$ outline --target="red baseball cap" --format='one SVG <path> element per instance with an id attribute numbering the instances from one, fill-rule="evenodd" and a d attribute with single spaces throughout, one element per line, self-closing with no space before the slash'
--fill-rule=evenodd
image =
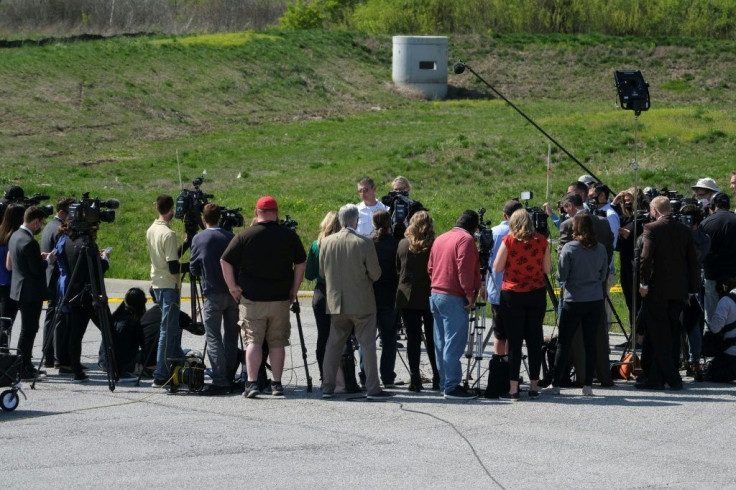
<path id="1" fill-rule="evenodd" d="M 257 201 L 256 208 L 258 210 L 268 211 L 273 210 L 278 210 L 278 206 L 276 200 L 271 196 L 263 196 Z"/>

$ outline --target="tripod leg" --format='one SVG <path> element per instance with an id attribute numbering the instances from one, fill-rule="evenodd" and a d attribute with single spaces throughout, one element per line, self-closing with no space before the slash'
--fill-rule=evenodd
<path id="1" fill-rule="evenodd" d="M 86 257 L 88 269 L 89 283 L 91 290 L 94 311 L 97 313 L 99 319 L 103 342 L 103 347 L 107 354 L 108 363 L 107 370 L 108 386 L 111 392 L 115 390 L 115 384 L 118 380 L 117 363 L 113 345 L 111 318 L 108 305 L 108 299 L 106 294 L 100 256 L 92 253 L 92 250 L 88 247 L 83 247 L 83 251 Z"/>

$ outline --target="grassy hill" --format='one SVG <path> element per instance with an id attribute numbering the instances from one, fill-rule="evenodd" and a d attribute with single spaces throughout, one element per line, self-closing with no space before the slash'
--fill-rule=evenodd
<path id="1" fill-rule="evenodd" d="M 20 184 L 29 192 L 78 196 L 87 191 L 104 199 L 114 196 L 122 201 L 115 224 L 103 224 L 97 242 L 114 247 L 110 277 L 148 278 L 144 234 L 155 214 L 152 204 L 159 193 L 179 194 L 177 153 L 184 185 L 207 170 L 203 189 L 224 205 L 243 208 L 248 217 L 258 196 L 271 193 L 297 222 L 305 244 L 316 238 L 318 223 L 327 211 L 358 199 L 354 182 L 369 173 L 385 192 L 394 176 L 404 174 L 415 186 L 414 196 L 431 209 L 440 232 L 448 228 L 462 209 L 485 206 L 495 224 L 503 202 L 523 190 L 534 190 L 536 206 L 545 200 L 547 140 L 469 73 L 449 76 L 450 98 L 441 102 L 428 102 L 400 94 L 391 83 L 391 37 L 344 32 L 268 30 L 183 37 L 142 37 L 2 50 L 0 67 L 0 185 Z M 461 58 L 536 121 L 615 190 L 632 186 L 634 176 L 628 164 L 633 157 L 634 114 L 615 108 L 614 69 L 641 69 L 650 85 L 653 109 L 640 115 L 638 152 L 641 184 L 685 190 L 698 178 L 708 174 L 726 188 L 733 161 L 736 132 L 733 81 L 736 77 L 736 42 L 687 39 L 654 39 L 589 36 L 453 36 L 450 40 L 450 60 Z M 556 201 L 569 183 L 584 172 L 560 151 L 552 148 L 551 201 Z"/>

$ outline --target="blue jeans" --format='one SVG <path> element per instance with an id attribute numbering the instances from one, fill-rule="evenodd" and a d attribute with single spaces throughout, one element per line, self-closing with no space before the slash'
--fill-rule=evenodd
<path id="1" fill-rule="evenodd" d="M 154 289 L 154 295 L 162 311 L 162 316 L 157 354 L 157 358 L 156 369 L 153 374 L 154 378 L 161 381 L 167 380 L 170 376 L 168 358 L 184 357 L 184 354 L 181 348 L 181 329 L 179 325 L 180 304 L 179 306 L 180 296 L 179 289 L 173 288 L 163 288 L 161 289 Z"/>
<path id="2" fill-rule="evenodd" d="M 205 293 L 203 300 L 203 308 L 202 313 L 206 336 L 207 353 L 211 364 L 213 385 L 229 387 L 237 369 L 237 363 L 238 337 L 240 329 L 238 324 L 239 316 L 238 305 L 229 293 Z"/>
<path id="3" fill-rule="evenodd" d="M 461 383 L 462 373 L 461 358 L 464 352 L 468 338 L 469 318 L 469 312 L 464 308 L 468 300 L 464 297 L 447 295 L 433 292 L 430 297 L 430 305 L 434 319 L 434 335 L 436 360 L 440 378 L 440 387 L 443 393 L 450 393 Z"/>
<path id="4" fill-rule="evenodd" d="M 717 289 L 718 281 L 711 279 L 704 279 L 704 302 L 703 306 L 705 310 L 705 318 L 706 324 L 709 324 L 716 309 L 720 297 Z"/>

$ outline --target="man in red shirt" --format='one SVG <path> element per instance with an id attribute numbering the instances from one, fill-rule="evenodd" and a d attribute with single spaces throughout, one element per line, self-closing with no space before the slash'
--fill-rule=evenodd
<path id="1" fill-rule="evenodd" d="M 473 236 L 478 227 L 479 217 L 475 211 L 466 210 L 459 218 L 454 228 L 438 237 L 434 243 L 429 257 L 428 272 L 431 279 L 431 289 L 430 304 L 434 319 L 434 336 L 437 365 L 440 376 L 440 387 L 446 399 L 471 399 L 477 396 L 461 387 L 462 371 L 460 359 L 464 352 L 468 334 L 469 312 L 473 307 L 477 294 L 481 288 L 480 265 L 479 256 Z"/>

